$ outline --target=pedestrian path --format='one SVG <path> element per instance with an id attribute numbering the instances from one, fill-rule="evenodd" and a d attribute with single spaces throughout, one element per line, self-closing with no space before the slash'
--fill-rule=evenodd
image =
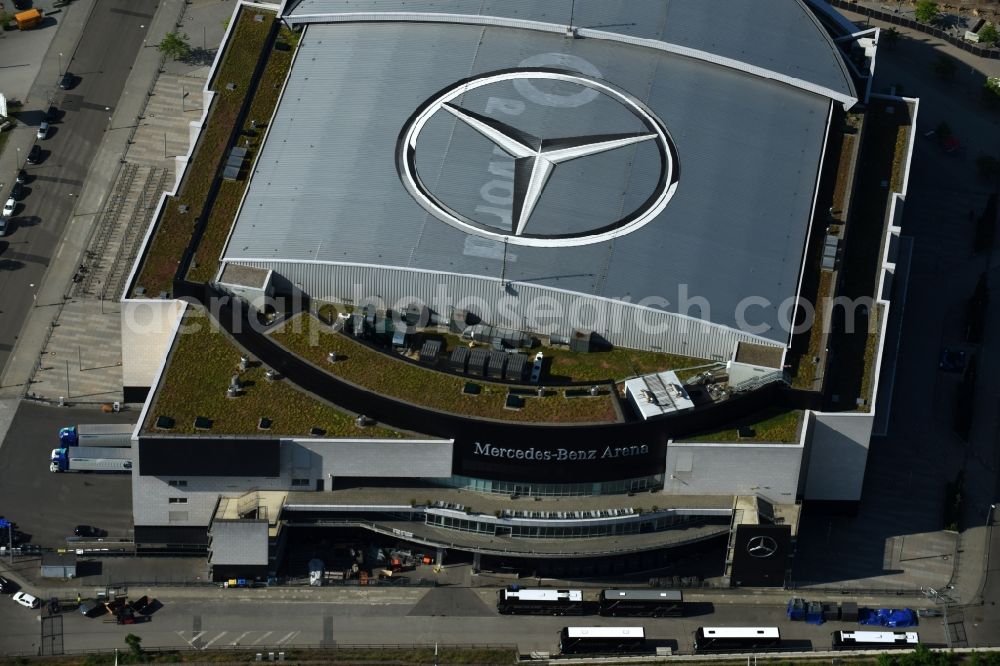
<path id="1" fill-rule="evenodd" d="M 175 157 L 185 155 L 189 148 L 190 122 L 200 119 L 202 112 L 202 92 L 208 73 L 208 67 L 200 66 L 184 74 L 160 73 L 125 158 L 127 162 L 169 169 L 172 178 L 175 172 Z"/>
<path id="2" fill-rule="evenodd" d="M 117 175 L 102 209 L 87 249 L 85 262 L 76 272 L 65 302 L 50 331 L 27 393 L 29 397 L 52 402 L 103 403 L 122 400 L 121 341 L 119 300 L 141 244 L 163 192 L 173 188 L 176 177 L 176 157 L 188 154 L 191 135 L 190 123 L 202 117 L 202 92 L 210 68 L 202 64 L 170 63 L 169 71 L 160 70 L 147 98 L 146 106 L 138 118 Z"/>
<path id="3" fill-rule="evenodd" d="M 110 307 L 113 303 L 90 299 L 75 299 L 66 303 L 52 330 L 52 334 L 39 361 L 28 392 L 28 396 L 57 402 L 61 397 L 74 402 L 109 402 L 122 399 L 122 391 L 120 314 L 117 308 Z"/>

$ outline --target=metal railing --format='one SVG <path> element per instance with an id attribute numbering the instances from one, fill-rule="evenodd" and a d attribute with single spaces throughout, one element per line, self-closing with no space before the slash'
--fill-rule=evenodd
<path id="1" fill-rule="evenodd" d="M 787 372 L 779 370 L 757 377 L 752 377 L 729 387 L 733 393 L 742 393 L 751 391 L 755 391 L 767 385 L 779 382 L 783 382 L 790 385 L 790 378 Z"/>
<path id="2" fill-rule="evenodd" d="M 250 655 L 259 653 L 265 655 L 264 661 L 269 661 L 267 657 L 269 653 L 286 655 L 293 652 L 317 651 L 330 652 L 362 650 L 366 651 L 403 650 L 409 651 L 458 650 L 466 651 L 483 650 L 510 651 L 514 654 L 518 654 L 518 646 L 511 644 L 448 644 L 442 643 L 420 644 L 342 644 L 330 645 L 321 643 L 317 644 L 234 645 L 220 643 L 207 648 L 191 645 L 180 645 L 176 647 L 143 647 L 142 652 L 146 654 L 168 654 L 182 652 L 245 652 Z M 115 651 L 106 649 L 81 649 L 60 651 L 58 655 L 112 655 Z M 41 648 L 37 653 L 25 651 L 3 653 L 8 657 L 26 657 L 43 655 Z M 124 654 L 128 650 L 124 647 L 118 651 Z"/>

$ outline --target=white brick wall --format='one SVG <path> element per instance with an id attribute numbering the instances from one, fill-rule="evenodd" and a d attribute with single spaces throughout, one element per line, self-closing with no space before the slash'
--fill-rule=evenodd
<path id="1" fill-rule="evenodd" d="M 124 386 L 152 386 L 158 371 L 165 358 L 173 337 L 172 333 L 185 305 L 182 301 L 143 299 L 141 300 L 125 300 L 121 304 L 122 356 L 122 373 Z"/>

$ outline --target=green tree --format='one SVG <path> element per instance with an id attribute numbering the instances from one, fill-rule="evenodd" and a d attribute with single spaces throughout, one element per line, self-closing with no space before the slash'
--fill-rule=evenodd
<path id="1" fill-rule="evenodd" d="M 957 70 L 955 62 L 949 57 L 943 54 L 939 54 L 938 57 L 933 66 L 934 73 L 940 78 L 947 81 L 953 80 Z"/>
<path id="2" fill-rule="evenodd" d="M 987 45 L 992 45 L 996 44 L 1000 36 L 996 27 L 991 23 L 987 23 L 978 33 L 978 39 L 979 43 Z"/>
<path id="3" fill-rule="evenodd" d="M 189 57 L 191 53 L 191 48 L 187 40 L 187 36 L 174 32 L 169 32 L 161 41 L 157 47 L 159 51 L 175 60 L 182 59 Z"/>
<path id="4" fill-rule="evenodd" d="M 983 101 L 989 106 L 995 108 L 1000 108 L 1000 77 L 988 77 L 982 89 L 982 93 Z"/>
<path id="5" fill-rule="evenodd" d="M 143 650 L 141 644 L 141 637 L 135 635 L 129 632 L 124 639 L 130 650 L 132 655 L 136 658 L 141 658 L 143 654 Z"/>
<path id="6" fill-rule="evenodd" d="M 980 176 L 986 180 L 991 180 L 996 178 L 1000 173 L 1000 160 L 991 155 L 981 154 L 976 159 L 976 166 Z"/>
<path id="7" fill-rule="evenodd" d="M 932 23 L 937 20 L 939 13 L 939 5 L 931 0 L 921 0 L 916 4 L 915 11 L 915 17 L 918 22 L 925 23 Z"/>
<path id="8" fill-rule="evenodd" d="M 898 42 L 900 32 L 894 27 L 890 27 L 889 29 L 883 32 L 883 38 L 886 47 L 891 50 L 895 47 Z"/>
<path id="9" fill-rule="evenodd" d="M 876 662 L 878 666 L 892 666 L 896 663 L 893 657 L 886 653 L 880 653 L 877 657 Z"/>

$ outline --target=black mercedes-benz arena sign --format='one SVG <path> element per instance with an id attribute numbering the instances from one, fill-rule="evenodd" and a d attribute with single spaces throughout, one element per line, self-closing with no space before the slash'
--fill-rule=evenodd
<path id="1" fill-rule="evenodd" d="M 577 246 L 601 242 L 639 229 L 659 215 L 675 192 L 679 173 L 675 148 L 663 123 L 637 98 L 602 81 L 573 72 L 543 68 L 524 68 L 488 73 L 465 80 L 446 89 L 424 103 L 410 118 L 402 130 L 397 149 L 397 165 L 403 184 L 419 204 L 438 219 L 467 233 L 521 245 L 541 247 Z M 595 227 L 558 234 L 533 233 L 531 218 L 550 178 L 560 164 L 643 143 L 655 145 L 659 159 L 659 174 L 652 192 L 637 208 L 626 215 Z M 416 156 L 420 134 L 428 121 L 438 113 L 450 114 L 488 140 L 514 160 L 513 202 L 510 228 L 506 229 L 463 215 L 436 196 L 420 177 L 416 167 Z M 575 84 L 611 99 L 640 122 L 644 131 L 573 136 L 536 137 L 518 128 L 463 107 L 455 101 L 470 91 L 486 86 L 521 82 L 543 81 Z M 554 108 L 552 114 L 566 110 Z"/>

